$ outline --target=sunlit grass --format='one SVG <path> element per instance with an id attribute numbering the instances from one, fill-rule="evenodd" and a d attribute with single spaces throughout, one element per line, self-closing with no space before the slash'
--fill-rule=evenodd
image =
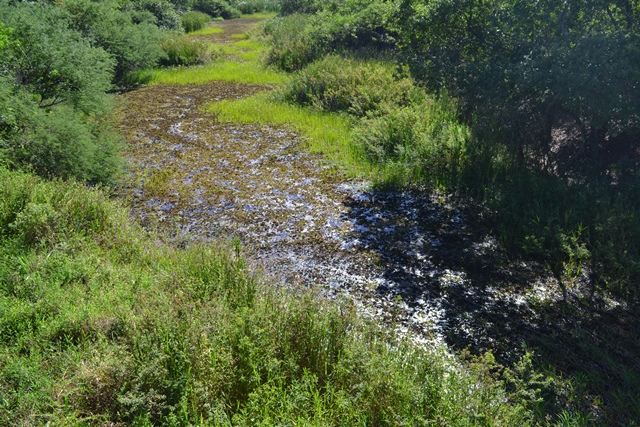
<path id="1" fill-rule="evenodd" d="M 274 18 L 278 15 L 277 14 L 276 12 L 261 12 L 257 13 L 245 15 L 242 15 L 242 18 L 247 19 L 260 19 L 265 20 Z"/>
<path id="2" fill-rule="evenodd" d="M 230 44 L 224 44 L 214 45 L 216 50 L 219 52 L 222 57 L 234 56 L 243 61 L 258 62 L 264 53 L 265 49 L 264 45 L 257 41 L 248 39 L 247 40 L 243 40 Z"/>
<path id="3" fill-rule="evenodd" d="M 235 100 L 225 100 L 211 104 L 205 109 L 218 115 L 218 119 L 239 123 L 253 123 L 273 125 L 283 125 L 299 133 L 307 139 L 308 147 L 311 152 L 322 153 L 329 160 L 339 165 L 342 171 L 353 177 L 363 177 L 374 173 L 373 166 L 367 163 L 352 143 L 351 136 L 352 121 L 347 116 L 321 112 L 277 101 L 268 92 L 251 97 Z"/>
<path id="4" fill-rule="evenodd" d="M 150 72 L 152 84 L 178 84 L 182 85 L 191 84 L 201 84 L 217 80 L 233 82 L 257 84 L 277 84 L 283 82 L 286 78 L 285 74 L 262 66 L 254 62 L 217 61 L 207 65 L 195 67 L 179 67 L 164 69 L 157 69 Z"/>
<path id="5" fill-rule="evenodd" d="M 212 26 L 211 26 L 189 33 L 190 36 L 198 36 L 215 34 L 219 34 L 224 32 L 223 28 Z"/>

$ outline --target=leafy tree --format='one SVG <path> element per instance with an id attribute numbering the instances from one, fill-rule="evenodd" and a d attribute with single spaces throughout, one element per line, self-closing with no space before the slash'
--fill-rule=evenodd
<path id="1" fill-rule="evenodd" d="M 62 5 L 69 13 L 71 27 L 81 32 L 93 45 L 101 47 L 107 51 L 115 61 L 113 81 L 116 85 L 121 86 L 125 85 L 125 77 L 132 72 L 156 66 L 163 55 L 161 43 L 165 37 L 163 33 L 155 24 L 155 17 L 149 13 L 130 10 L 126 11 L 119 10 L 117 3 L 108 0 L 99 2 L 88 0 L 69 0 Z"/>
<path id="2" fill-rule="evenodd" d="M 12 37 L 14 41 L 3 53 L 1 60 L 3 73 L 12 76 L 17 83 L 38 96 L 38 106 L 48 107 L 67 102 L 86 112 L 100 110 L 105 99 L 103 94 L 110 88 L 114 62 L 107 52 L 100 48 L 94 47 L 78 32 L 68 28 L 66 15 L 60 8 L 38 3 L 21 3 L 14 6 L 0 5 L 0 13 L 5 24 L 13 29 Z"/>
<path id="3" fill-rule="evenodd" d="M 194 0 L 192 7 L 193 9 L 204 13 L 213 17 L 220 17 L 227 19 L 239 18 L 241 14 L 239 10 L 232 6 L 225 0 Z"/>
<path id="4" fill-rule="evenodd" d="M 27 169 L 48 177 L 74 178 L 94 182 L 108 183 L 118 168 L 118 138 L 106 123 L 110 102 L 105 92 L 110 89 L 114 62 L 105 50 L 94 46 L 79 32 L 69 28 L 68 16 L 61 8 L 40 3 L 21 3 L 14 6 L 0 3 L 0 17 L 4 21 L 0 30 L 2 45 L 0 52 L 0 163 L 16 168 Z"/>
<path id="5" fill-rule="evenodd" d="M 590 170 L 597 173 L 605 172 L 607 165 L 601 163 L 601 150 L 610 138 L 627 134 L 637 134 L 640 115 L 640 72 L 637 66 L 640 55 L 640 44 L 637 21 L 638 2 L 593 0 L 579 2 L 479 0 L 447 0 L 436 2 L 405 0 L 399 10 L 404 58 L 409 64 L 415 76 L 434 89 L 446 88 L 463 102 L 463 116 L 481 118 L 477 123 L 490 124 L 490 132 L 499 135 L 506 141 L 517 141 L 515 147 L 522 158 L 525 144 L 534 145 L 545 155 L 549 152 L 552 127 L 573 122 L 581 131 Z"/>

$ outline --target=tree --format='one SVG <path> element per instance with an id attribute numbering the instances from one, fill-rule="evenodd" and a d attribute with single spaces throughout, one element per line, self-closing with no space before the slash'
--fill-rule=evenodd
<path id="1" fill-rule="evenodd" d="M 602 162 L 601 150 L 613 136 L 640 133 L 640 68 L 640 36 L 637 23 L 638 3 L 630 0 L 588 0 L 577 2 L 507 0 L 446 0 L 435 2 L 420 0 L 405 0 L 399 9 L 402 37 L 402 51 L 415 76 L 433 89 L 446 89 L 461 100 L 463 115 L 469 122 L 474 116 L 484 126 L 490 124 L 492 133 L 502 135 L 504 141 L 515 142 L 514 146 L 522 157 L 523 145 L 533 145 L 545 155 L 550 149 L 551 130 L 562 123 L 573 122 L 581 130 L 589 171 L 603 174 L 607 165 Z"/>

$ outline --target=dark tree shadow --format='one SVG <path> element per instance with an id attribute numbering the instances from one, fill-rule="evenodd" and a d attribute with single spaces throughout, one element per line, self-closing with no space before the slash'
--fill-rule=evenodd
<path id="1" fill-rule="evenodd" d="M 400 296 L 407 306 L 407 324 L 411 326 L 410 316 L 419 310 L 436 312 L 428 315 L 449 345 L 458 350 L 468 348 L 477 353 L 492 351 L 500 363 L 511 366 L 526 352 L 532 352 L 540 364 L 557 373 L 574 378 L 580 400 L 565 395 L 564 406 L 590 412 L 594 422 L 626 422 L 640 419 L 640 319 L 637 309 L 590 295 L 587 274 L 575 279 L 565 302 L 556 279 L 544 265 L 533 260 L 524 260 L 502 249 L 487 226 L 487 212 L 478 206 L 418 192 L 381 192 L 371 191 L 347 202 L 349 220 L 354 223 L 354 236 L 365 249 L 375 251 L 378 255 L 385 279 L 375 292 L 390 299 Z"/>

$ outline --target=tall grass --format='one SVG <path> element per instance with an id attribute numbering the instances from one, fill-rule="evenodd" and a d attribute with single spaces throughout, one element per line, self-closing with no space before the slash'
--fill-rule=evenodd
<path id="1" fill-rule="evenodd" d="M 527 425 L 529 415 L 522 407 L 509 403 L 509 397 L 490 373 L 491 365 L 479 363 L 467 368 L 454 362 L 442 352 L 418 346 L 358 317 L 348 302 L 328 303 L 309 289 L 275 290 L 252 275 L 245 264 L 239 242 L 177 249 L 154 241 L 129 222 L 127 212 L 110 201 L 105 194 L 72 183 L 46 182 L 28 175 L 0 170 L 0 236 L 0 365 L 0 425 L 241 425 L 373 425 L 380 426 L 441 424 L 446 425 Z"/>
<path id="2" fill-rule="evenodd" d="M 184 66 L 201 65 L 210 62 L 212 57 L 212 53 L 208 45 L 201 41 L 188 38 L 188 37 L 181 37 L 169 38 L 162 43 L 162 48 L 167 56 L 161 61 L 164 65 L 175 66 Z"/>
<path id="3" fill-rule="evenodd" d="M 196 11 L 191 11 L 186 13 L 181 16 L 181 23 L 183 28 L 186 33 L 191 33 L 203 29 L 207 23 L 211 22 L 212 18 L 205 13 L 200 12 Z"/>

